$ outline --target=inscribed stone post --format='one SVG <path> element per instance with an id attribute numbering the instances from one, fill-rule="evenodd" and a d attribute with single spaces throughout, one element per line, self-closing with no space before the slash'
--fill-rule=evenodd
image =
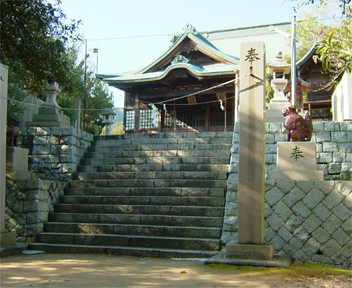
<path id="1" fill-rule="evenodd" d="M 231 242 L 226 247 L 226 257 L 240 259 L 254 259 L 271 260 L 274 255 L 274 244 L 264 245 L 264 238 L 265 176 L 265 48 L 263 42 L 253 42 L 251 43 L 242 43 L 241 48 L 241 74 L 240 89 L 239 154 L 238 214 L 238 243 Z"/>
<path id="2" fill-rule="evenodd" d="M 247 75 L 247 77 L 242 78 L 240 82 L 240 112 L 239 171 L 239 187 L 238 185 L 239 197 L 238 216 L 239 220 L 238 227 L 238 244 L 264 244 L 264 200 L 265 178 L 265 83 L 265 50 L 264 43 L 260 42 L 256 43 L 242 43 L 241 50 L 241 75 Z"/>

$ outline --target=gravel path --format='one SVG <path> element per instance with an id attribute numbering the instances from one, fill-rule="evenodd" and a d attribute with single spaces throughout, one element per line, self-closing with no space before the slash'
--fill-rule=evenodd
<path id="1" fill-rule="evenodd" d="M 125 256 L 119 256 L 76 254 L 46 254 L 26 255 L 22 254 L 1 258 L 1 288 L 10 287 L 135 287 L 254 287 L 262 288 L 281 287 L 289 288 L 293 287 L 318 288 L 328 287 L 341 288 L 352 288 L 352 271 L 325 267 L 317 269 L 309 265 L 292 265 L 288 268 L 239 267 L 228 265 L 205 265 L 199 261 L 176 261 L 169 259 L 144 258 Z"/>

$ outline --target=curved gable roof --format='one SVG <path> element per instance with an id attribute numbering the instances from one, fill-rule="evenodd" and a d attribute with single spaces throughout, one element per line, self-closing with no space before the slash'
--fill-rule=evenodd
<path id="1" fill-rule="evenodd" d="M 182 52 L 182 44 L 187 38 L 191 40 L 195 45 L 197 50 L 221 63 L 228 64 L 239 64 L 239 58 L 234 57 L 223 53 L 219 50 L 200 33 L 189 23 L 183 29 L 184 33 L 179 36 L 170 47 L 167 51 L 154 61 L 148 65 L 137 72 L 138 73 L 142 73 L 153 72 L 157 70 L 161 67 L 166 63 L 171 60 Z"/>
<path id="2" fill-rule="evenodd" d="M 234 69 L 239 67 L 239 58 L 223 53 L 210 42 L 190 24 L 186 24 L 183 34 L 176 38 L 168 50 L 153 62 L 141 69 L 124 73 L 114 74 L 96 75 L 100 79 L 106 81 L 109 85 L 116 86 L 123 83 L 133 83 L 160 80 L 167 76 L 168 73 L 173 70 L 182 68 L 188 70 L 193 76 L 209 76 L 235 74 Z M 182 52 L 196 51 L 210 58 L 210 61 L 197 61 L 197 63 L 193 63 L 184 56 L 183 57 Z"/>

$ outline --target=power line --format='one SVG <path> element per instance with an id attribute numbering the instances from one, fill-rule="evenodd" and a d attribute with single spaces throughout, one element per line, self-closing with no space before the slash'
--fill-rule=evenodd
<path id="1" fill-rule="evenodd" d="M 30 106 L 43 107 L 48 107 L 48 108 L 52 107 L 57 108 L 61 110 L 74 111 L 83 111 L 83 109 L 71 108 L 66 108 L 55 106 L 50 105 L 46 105 L 45 102 L 41 104 L 36 104 L 28 102 L 25 102 L 10 98 L 0 96 L 1 99 L 3 99 L 14 102 Z M 84 109 L 87 111 L 103 111 L 107 108 L 101 108 L 97 109 L 91 108 L 89 109 Z M 113 107 L 110 109 L 118 110 L 123 109 L 128 107 Z"/>
<path id="2" fill-rule="evenodd" d="M 89 41 L 100 41 L 117 40 L 122 40 L 129 39 L 140 38 L 157 37 L 166 36 L 170 37 L 175 34 L 152 34 L 150 35 L 137 35 L 133 36 L 117 37 L 104 38 L 90 39 L 86 39 Z"/>

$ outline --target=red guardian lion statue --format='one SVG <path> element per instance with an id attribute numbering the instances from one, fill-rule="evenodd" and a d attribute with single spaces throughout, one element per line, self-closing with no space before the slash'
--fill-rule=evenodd
<path id="1" fill-rule="evenodd" d="M 18 141 L 20 134 L 20 128 L 19 130 L 20 121 L 18 116 L 14 116 L 16 117 L 11 118 L 7 126 L 7 135 L 6 144 L 9 146 L 18 146 Z"/>
<path id="2" fill-rule="evenodd" d="M 287 132 L 287 141 L 310 141 L 312 136 L 313 128 L 311 116 L 307 112 L 305 119 L 296 112 L 296 108 L 292 105 L 288 106 L 290 107 L 285 107 L 282 111 L 284 118 L 284 126 Z"/>

